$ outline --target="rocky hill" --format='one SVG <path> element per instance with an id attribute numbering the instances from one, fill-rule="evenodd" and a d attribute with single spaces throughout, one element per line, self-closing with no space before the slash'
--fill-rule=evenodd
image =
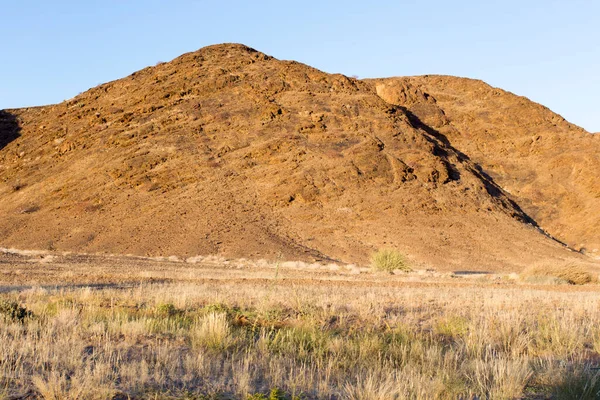
<path id="1" fill-rule="evenodd" d="M 547 232 L 576 249 L 600 256 L 600 136 L 591 134 L 565 120 L 545 107 L 513 94 L 476 80 L 446 76 L 422 76 L 376 80 L 376 90 L 386 101 L 406 107 L 418 120 L 430 127 L 478 165 Z"/>
<path id="2" fill-rule="evenodd" d="M 592 202 L 597 158 L 590 150 L 598 141 L 541 107 L 498 90 L 498 99 L 452 86 L 453 78 L 416 78 L 364 81 L 322 72 L 294 61 L 281 61 L 242 45 L 227 44 L 208 47 L 102 85 L 58 105 L 2 111 L 0 120 L 0 246 L 98 252 L 188 256 L 206 254 L 256 258 L 275 257 L 365 262 L 375 249 L 393 247 L 406 253 L 413 264 L 443 269 L 516 270 L 531 263 L 586 259 L 551 238 L 598 243 L 597 219 L 579 226 L 585 215 L 599 217 L 591 208 L 579 208 L 580 217 L 569 220 L 561 215 L 582 196 Z M 550 163 L 560 168 L 556 189 L 550 191 L 551 171 L 538 171 L 540 163 L 514 164 L 514 160 L 545 156 L 557 142 L 570 152 L 565 160 L 559 148 Z M 536 125 L 539 139 L 532 132 L 530 121 L 553 117 L 557 128 Z M 564 178 L 578 176 L 572 186 L 559 186 Z M 544 151 L 540 155 L 522 150 L 529 139 L 528 148 Z M 575 162 L 568 177 L 564 164 L 568 160 Z M 503 133 L 508 124 L 523 130 Z M 495 110 L 506 97 L 505 113 Z M 502 142 L 518 142 L 519 147 L 501 146 Z"/>

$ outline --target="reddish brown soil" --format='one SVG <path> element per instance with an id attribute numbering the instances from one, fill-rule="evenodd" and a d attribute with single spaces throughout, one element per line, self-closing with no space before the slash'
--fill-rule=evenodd
<path id="1" fill-rule="evenodd" d="M 570 201 L 548 200 L 549 210 L 533 212 L 538 205 L 526 177 L 541 173 L 535 169 L 515 173 L 510 195 L 503 188 L 510 181 L 497 171 L 513 172 L 494 160 L 511 160 L 510 149 L 503 150 L 504 156 L 487 160 L 487 153 L 468 154 L 470 147 L 441 128 L 449 123 L 437 100 L 433 102 L 431 118 L 419 112 L 420 96 L 412 105 L 398 98 L 395 80 L 390 93 L 380 90 L 381 81 L 363 81 L 325 73 L 296 62 L 281 61 L 239 44 L 214 45 L 97 87 L 59 105 L 4 111 L 0 115 L 0 246 L 151 255 L 220 254 L 230 256 L 313 259 L 334 259 L 346 262 L 366 262 L 374 249 L 392 246 L 407 254 L 413 264 L 443 269 L 517 270 L 533 262 L 586 261 L 585 257 L 565 248 L 535 227 L 536 222 L 558 238 L 573 242 L 545 216 L 560 214 Z M 598 165 L 587 160 L 588 134 L 556 118 L 556 123 L 568 127 L 553 135 L 569 138 L 560 142 L 573 154 L 581 151 L 581 167 Z M 581 240 L 597 241 L 597 213 L 587 228 L 569 225 L 574 232 L 588 232 Z M 481 135 L 476 117 L 454 117 L 477 128 L 469 131 L 457 122 L 455 129 Z M 576 185 L 581 194 L 555 190 L 556 199 L 588 195 Z M 595 185 L 591 174 L 581 171 L 581 181 Z M 479 99 L 471 107 L 494 107 Z M 406 93 L 423 94 L 414 83 Z M 525 115 L 516 120 L 506 119 L 517 125 L 528 120 Z M 490 116 L 485 124 L 504 126 Z M 519 97 L 525 111 L 532 103 Z M 485 144 L 486 138 L 468 140 Z"/>

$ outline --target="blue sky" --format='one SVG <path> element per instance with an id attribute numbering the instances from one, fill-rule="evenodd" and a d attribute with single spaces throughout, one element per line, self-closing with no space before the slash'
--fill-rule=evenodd
<path id="1" fill-rule="evenodd" d="M 0 109 L 60 102 L 101 83 L 123 77 L 134 71 L 210 44 L 229 42 L 243 43 L 281 59 L 294 59 L 326 71 L 368 77 L 432 74 L 447 74 L 476 78 L 544 104 L 574 123 L 594 132 L 600 130 L 600 2 L 594 0 L 414 1 L 241 1 L 71 0 L 26 0 L 16 1 L 0 0 L 0 35 L 2 39 L 0 56 Z"/>

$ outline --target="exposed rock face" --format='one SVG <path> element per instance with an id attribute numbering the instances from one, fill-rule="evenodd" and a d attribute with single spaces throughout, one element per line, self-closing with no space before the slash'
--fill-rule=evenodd
<path id="1" fill-rule="evenodd" d="M 484 161 L 488 153 L 468 153 L 486 140 L 472 138 L 483 133 L 465 126 L 495 126 L 492 137 L 502 137 L 502 124 L 528 125 L 532 117 L 521 116 L 518 120 L 481 113 L 482 122 L 457 107 L 457 116 L 439 106 L 454 100 L 421 88 L 429 79 L 365 81 L 325 73 L 296 62 L 281 61 L 239 44 L 214 45 L 97 87 L 59 105 L 6 111 L 0 117 L 0 245 L 79 251 L 181 256 L 216 253 L 228 256 L 302 258 L 365 262 L 374 249 L 393 246 L 408 254 L 415 264 L 448 269 L 516 269 L 535 261 L 582 257 L 540 233 L 526 212 L 543 221 L 558 210 L 535 211 L 535 190 L 526 183 L 507 185 L 509 172 L 519 167 Z M 548 137 L 587 141 L 587 134 L 556 117 L 557 131 Z M 493 160 L 511 160 L 510 147 Z M 516 174 L 518 182 L 537 170 Z M 585 147 L 573 144 L 573 154 Z M 588 180 L 581 165 L 581 182 Z M 510 188 L 512 199 L 499 187 Z M 488 107 L 482 100 L 473 106 Z M 590 156 L 590 169 L 597 160 Z"/>
<path id="2" fill-rule="evenodd" d="M 600 165 L 600 136 L 595 136 L 568 122 L 548 109 L 525 98 L 490 86 L 480 81 L 446 76 L 424 76 L 375 80 L 376 92 L 388 102 L 406 107 L 420 120 L 444 136 L 458 149 L 479 165 L 546 231 L 575 248 L 600 255 Z"/>

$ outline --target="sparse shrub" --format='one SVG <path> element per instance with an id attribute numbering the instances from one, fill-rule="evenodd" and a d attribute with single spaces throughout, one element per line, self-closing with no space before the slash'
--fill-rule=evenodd
<path id="1" fill-rule="evenodd" d="M 578 366 L 572 369 L 568 369 L 561 374 L 562 379 L 556 383 L 553 389 L 553 398 L 560 400 L 574 399 L 589 400 L 595 400 L 600 398 L 600 372 L 587 363 L 582 366 Z"/>
<path id="2" fill-rule="evenodd" d="M 521 278 L 524 282 L 536 284 L 558 284 L 565 283 L 576 285 L 581 285 L 595 282 L 597 280 L 591 272 L 584 267 L 578 265 L 568 264 L 566 265 L 554 265 L 550 266 L 546 265 L 535 265 L 527 268 L 520 274 Z"/>
<path id="3" fill-rule="evenodd" d="M 262 393 L 254 393 L 256 394 L 247 395 L 246 400 L 267 400 L 267 397 Z"/>
<path id="4" fill-rule="evenodd" d="M 468 322 L 465 318 L 456 316 L 451 316 L 438 321 L 434 328 L 435 333 L 444 336 L 451 338 L 456 337 L 462 336 L 466 334 L 468 330 Z"/>
<path id="5" fill-rule="evenodd" d="M 175 315 L 179 312 L 175 306 L 171 303 L 163 303 L 165 304 L 161 304 L 157 305 L 156 310 L 157 313 L 162 316 L 171 316 Z"/>
<path id="6" fill-rule="evenodd" d="M 288 398 L 283 391 L 278 388 L 273 388 L 270 393 L 269 396 L 267 396 L 261 393 L 257 393 L 250 395 L 248 395 L 247 400 L 284 400 L 288 399 Z"/>
<path id="7" fill-rule="evenodd" d="M 226 305 L 221 303 L 213 303 L 209 304 L 204 307 L 204 311 L 207 313 L 224 313 L 228 315 L 229 316 L 234 314 L 237 310 Z"/>
<path id="8" fill-rule="evenodd" d="M 372 259 L 372 263 L 374 268 L 378 270 L 384 271 L 391 272 L 395 270 L 410 271 L 412 270 L 408 265 L 406 261 L 405 256 L 399 252 L 395 250 L 387 249 L 383 249 L 378 251 L 373 254 Z"/>
<path id="9" fill-rule="evenodd" d="M 13 322 L 24 322 L 25 318 L 29 318 L 33 315 L 32 312 L 21 306 L 16 302 L 6 301 L 0 301 L 0 314 L 6 319 Z"/>

